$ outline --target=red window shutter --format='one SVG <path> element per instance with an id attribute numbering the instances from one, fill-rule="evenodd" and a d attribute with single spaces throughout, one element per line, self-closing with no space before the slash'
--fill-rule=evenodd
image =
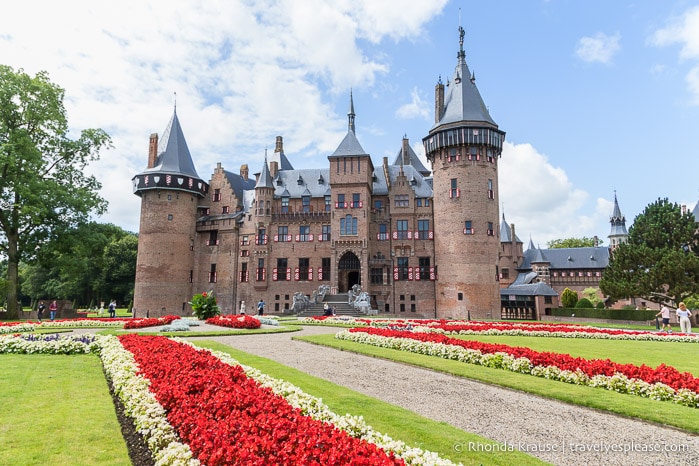
<path id="1" fill-rule="evenodd" d="M 414 280 L 419 281 L 421 276 L 420 273 L 420 268 L 418 267 L 417 266 L 414 270 Z"/>
<path id="2" fill-rule="evenodd" d="M 300 235 L 296 235 L 295 237 L 295 241 L 298 242 L 300 241 Z"/>
<path id="3" fill-rule="evenodd" d="M 428 239 L 432 240 L 434 239 L 434 235 L 433 231 L 428 231 Z"/>
<path id="4" fill-rule="evenodd" d="M 397 280 L 398 280 L 399 273 L 398 272 L 398 267 L 394 267 L 393 275 L 394 281 Z"/>
<path id="5" fill-rule="evenodd" d="M 311 267 L 309 267 L 308 272 L 308 279 L 309 281 L 313 281 L 313 268 Z"/>
<path id="6" fill-rule="evenodd" d="M 323 268 L 321 267 L 319 267 L 317 272 L 318 280 L 321 281 L 323 280 Z"/>
<path id="7" fill-rule="evenodd" d="M 278 279 L 278 270 L 277 268 L 273 268 L 272 280 L 275 281 L 279 280 Z"/>
<path id="8" fill-rule="evenodd" d="M 299 268 L 295 268 L 294 271 L 294 277 L 295 281 L 299 281 L 300 277 L 300 272 Z"/>
<path id="9" fill-rule="evenodd" d="M 413 269 L 412 267 L 408 267 L 408 280 L 413 280 Z"/>
<path id="10" fill-rule="evenodd" d="M 430 267 L 430 280 L 434 281 L 436 278 L 435 268 L 434 267 Z"/>

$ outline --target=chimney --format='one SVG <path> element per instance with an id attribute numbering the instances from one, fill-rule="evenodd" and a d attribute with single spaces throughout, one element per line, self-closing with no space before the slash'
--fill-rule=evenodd
<path id="1" fill-rule="evenodd" d="M 278 162 L 276 161 L 270 161 L 269 164 L 270 175 L 273 179 L 277 176 L 278 170 Z"/>
<path id="2" fill-rule="evenodd" d="M 153 132 L 150 136 L 148 160 L 147 168 L 152 168 L 155 166 L 155 162 L 157 157 L 158 145 L 158 134 Z"/>
<path id="3" fill-rule="evenodd" d="M 435 123 L 439 123 L 440 120 L 444 111 L 444 93 L 445 89 L 440 77 L 439 81 L 435 87 Z"/>
<path id="4" fill-rule="evenodd" d="M 284 153 L 283 144 L 283 140 L 282 136 L 277 136 L 276 139 L 274 153 Z"/>
<path id="5" fill-rule="evenodd" d="M 598 247 L 599 245 L 599 239 L 597 235 L 596 234 L 593 238 L 593 245 L 594 247 Z"/>
<path id="6" fill-rule="evenodd" d="M 247 164 L 243 164 L 240 168 L 240 176 L 244 179 L 242 180 L 246 181 L 248 180 L 249 172 L 248 166 Z"/>
<path id="7" fill-rule="evenodd" d="M 402 142 L 402 164 L 406 165 L 410 165 L 409 150 L 409 140 L 406 135 L 403 139 Z"/>
<path id="8" fill-rule="evenodd" d="M 513 222 L 510 226 L 511 230 L 511 239 L 513 250 L 513 254 L 515 250 L 516 252 L 516 242 L 515 225 Z"/>

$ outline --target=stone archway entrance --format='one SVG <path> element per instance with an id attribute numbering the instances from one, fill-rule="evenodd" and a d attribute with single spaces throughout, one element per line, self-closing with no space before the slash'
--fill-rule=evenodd
<path id="1" fill-rule="evenodd" d="M 343 293 L 349 291 L 353 285 L 357 284 L 361 285 L 361 277 L 360 273 L 361 265 L 358 257 L 352 252 L 346 252 L 340 259 L 338 266 L 338 289 L 340 293 Z"/>

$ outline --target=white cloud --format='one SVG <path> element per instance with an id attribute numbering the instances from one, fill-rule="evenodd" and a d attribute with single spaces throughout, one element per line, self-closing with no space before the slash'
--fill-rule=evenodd
<path id="1" fill-rule="evenodd" d="M 395 113 L 397 118 L 405 119 L 420 118 L 430 122 L 431 110 L 430 103 L 429 103 L 421 97 L 417 88 L 413 88 L 411 92 L 411 102 L 403 105 L 397 109 Z"/>
<path id="2" fill-rule="evenodd" d="M 650 37 L 650 42 L 657 46 L 666 46 L 681 43 L 680 58 L 683 61 L 687 61 L 694 62 L 687 73 L 686 78 L 689 89 L 693 96 L 693 103 L 699 106 L 699 64 L 695 63 L 699 60 L 699 7 L 693 7 L 684 12 L 685 13 L 678 18 L 673 19 L 667 27 L 658 30 Z"/>
<path id="3" fill-rule="evenodd" d="M 620 49 L 619 41 L 621 37 L 618 32 L 613 35 L 609 35 L 599 32 L 593 36 L 582 37 L 578 42 L 575 54 L 582 60 L 586 62 L 597 62 L 607 64 L 611 63 L 614 56 Z"/>
<path id="4" fill-rule="evenodd" d="M 501 208 L 508 223 L 515 223 L 517 235 L 525 242 L 525 249 L 529 236 L 537 246 L 546 247 L 546 242 L 553 239 L 599 235 L 598 226 L 612 211 L 612 204 L 599 198 L 593 215 L 580 214 L 588 198 L 588 193 L 573 186 L 564 170 L 551 164 L 545 155 L 541 154 L 530 144 L 516 144 L 505 142 L 500 162 L 499 181 Z"/>

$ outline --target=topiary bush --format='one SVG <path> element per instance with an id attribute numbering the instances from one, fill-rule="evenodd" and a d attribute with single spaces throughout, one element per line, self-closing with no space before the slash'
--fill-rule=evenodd
<path id="1" fill-rule="evenodd" d="M 578 293 L 566 287 L 561 295 L 561 306 L 567 308 L 571 308 L 575 307 L 578 300 Z"/>
<path id="2" fill-rule="evenodd" d="M 582 298 L 577 301 L 577 302 L 575 306 L 577 308 L 590 308 L 590 309 L 594 308 L 594 306 L 591 301 L 587 298 Z"/>

